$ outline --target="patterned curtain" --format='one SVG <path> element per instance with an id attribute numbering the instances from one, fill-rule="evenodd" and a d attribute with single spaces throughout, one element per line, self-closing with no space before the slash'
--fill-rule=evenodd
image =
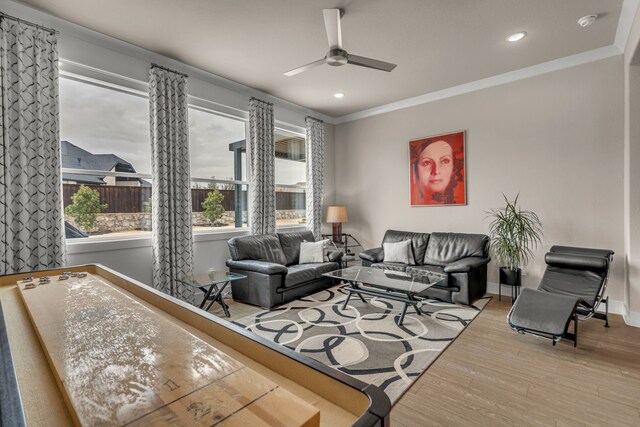
<path id="1" fill-rule="evenodd" d="M 250 136 L 249 141 L 249 155 L 251 167 L 250 192 L 250 228 L 252 234 L 269 234 L 276 232 L 275 166 L 274 119 L 273 112 L 273 104 L 252 97 L 249 103 Z"/>
<path id="2" fill-rule="evenodd" d="M 318 241 L 322 238 L 321 234 L 323 210 L 323 191 L 324 169 L 324 125 L 323 121 L 307 116 L 305 120 L 306 125 L 306 220 L 308 229 L 312 232 Z"/>
<path id="3" fill-rule="evenodd" d="M 66 263 L 62 207 L 62 194 L 60 154 L 58 96 L 58 65 L 57 42 L 55 33 L 32 25 L 0 17 L 0 89 L 1 93 L 0 108 L 1 117 L 0 122 L 0 274 L 60 267 Z"/>
<path id="4" fill-rule="evenodd" d="M 152 198 L 153 286 L 165 293 L 194 304 L 195 295 L 191 288 L 176 283 L 176 279 L 193 274 L 193 252 L 188 123 L 187 86 L 187 76 L 155 65 L 150 70 L 149 90 L 152 168 Z"/>

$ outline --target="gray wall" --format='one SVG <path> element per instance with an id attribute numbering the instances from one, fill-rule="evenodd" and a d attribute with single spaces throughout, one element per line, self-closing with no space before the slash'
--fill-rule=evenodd
<path id="1" fill-rule="evenodd" d="M 554 244 L 609 248 L 622 255 L 624 251 L 623 221 L 624 111 L 623 57 L 616 57 L 446 99 L 338 125 L 335 132 L 336 203 L 347 205 L 350 221 L 344 227 L 347 232 L 353 232 L 368 247 L 378 246 L 387 228 L 417 231 L 487 232 L 486 210 L 503 205 L 502 192 L 513 198 L 519 191 L 523 208 L 536 211 L 543 222 L 544 244 L 526 270 L 525 286 L 537 286 L 544 268 L 543 254 Z M 409 207 L 408 141 L 412 139 L 466 129 L 467 206 Z M 615 260 L 609 295 L 621 302 L 624 298 L 623 261 Z M 491 264 L 489 280 L 497 283 L 497 267 Z"/>

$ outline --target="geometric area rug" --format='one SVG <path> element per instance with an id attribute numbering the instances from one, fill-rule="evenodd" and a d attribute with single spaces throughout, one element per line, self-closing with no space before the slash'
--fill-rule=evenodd
<path id="1" fill-rule="evenodd" d="M 403 304 L 395 301 L 366 296 L 366 304 L 354 295 L 346 309 L 341 308 L 347 295 L 343 288 L 348 285 L 341 284 L 287 304 L 270 311 L 266 310 L 240 319 L 233 322 L 258 335 L 310 357 L 360 380 L 380 387 L 394 404 L 411 385 L 481 311 L 489 301 L 490 297 L 480 299 L 471 306 L 458 305 L 437 300 L 423 300 L 418 306 L 423 315 L 418 315 L 410 306 L 402 326 L 397 326 L 395 319 L 400 314 Z"/>

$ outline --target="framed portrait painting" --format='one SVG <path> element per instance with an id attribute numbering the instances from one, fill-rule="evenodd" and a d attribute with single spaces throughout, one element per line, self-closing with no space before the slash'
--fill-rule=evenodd
<path id="1" fill-rule="evenodd" d="M 411 206 L 466 205 L 465 154 L 465 131 L 433 136 L 409 141 L 410 167 L 410 184 Z"/>

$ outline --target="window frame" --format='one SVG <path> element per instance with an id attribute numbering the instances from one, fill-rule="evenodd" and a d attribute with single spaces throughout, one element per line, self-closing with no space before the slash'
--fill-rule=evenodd
<path id="1" fill-rule="evenodd" d="M 59 78 L 68 79 L 136 96 L 148 100 L 148 83 L 65 60 L 60 58 Z M 105 250 L 134 247 L 149 246 L 151 242 L 151 230 L 130 236 L 94 236 L 90 239 L 64 239 L 70 254 L 85 252 L 92 252 L 80 248 L 86 245 L 99 244 L 100 248 L 96 247 L 97 252 L 104 246 Z M 245 126 L 245 138 L 249 139 L 249 123 L 248 112 L 230 107 L 193 95 L 188 95 L 188 108 L 193 108 L 200 111 L 244 122 Z M 224 240 L 237 235 L 246 235 L 249 231 L 249 226 L 239 228 L 215 230 L 201 230 L 191 231 L 195 242 L 201 242 L 217 240 Z M 103 176 L 137 178 L 146 179 L 152 182 L 152 178 L 150 174 L 105 171 L 95 171 L 83 169 L 61 168 L 61 173 L 68 173 L 94 175 L 98 172 Z M 247 185 L 247 191 L 251 191 L 251 180 L 250 153 L 247 151 L 247 180 L 243 181 L 190 177 L 193 182 Z M 277 120 L 273 130 L 289 133 L 306 139 L 306 131 L 301 127 Z M 304 228 L 304 225 L 294 224 L 276 226 L 278 230 L 288 230 Z M 292 186 L 301 188 L 306 192 L 306 186 Z"/>

